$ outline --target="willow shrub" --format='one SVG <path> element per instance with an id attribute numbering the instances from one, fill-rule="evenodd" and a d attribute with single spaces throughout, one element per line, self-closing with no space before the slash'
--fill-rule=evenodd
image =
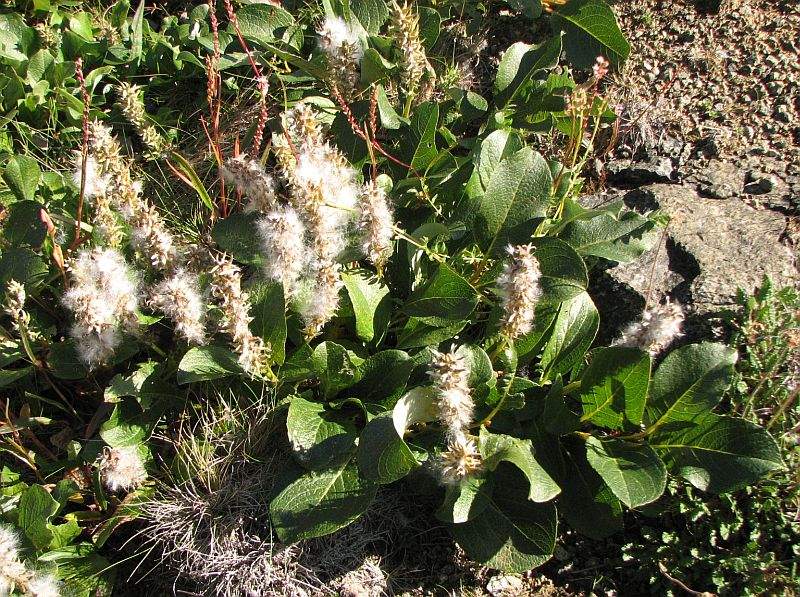
<path id="1" fill-rule="evenodd" d="M 729 493 L 782 466 L 776 443 L 765 430 L 745 420 L 715 412 L 732 374 L 736 353 L 723 345 L 702 342 L 659 353 L 677 331 L 653 314 L 613 347 L 595 345 L 600 316 L 587 290 L 591 270 L 600 264 L 633 262 L 660 237 L 659 216 L 628 211 L 620 201 L 592 209 L 580 205 L 581 173 L 598 132 L 616 118 L 597 92 L 597 81 L 626 58 L 629 50 L 610 9 L 600 0 L 508 4 L 550 24 L 552 34 L 538 46 L 515 42 L 502 56 L 494 80 L 481 92 L 441 86 L 440 28 L 454 9 L 447 2 L 406 8 L 376 0 L 324 3 L 328 19 L 322 38 L 284 9 L 258 4 L 243 7 L 237 25 L 272 87 L 283 86 L 284 109 L 312 105 L 331 154 L 356 187 L 379 189 L 390 205 L 389 242 L 372 260 L 362 238 L 367 225 L 325 228 L 324 201 L 311 211 L 297 167 L 304 150 L 285 115 L 267 122 L 273 143 L 254 163 L 264 171 L 230 176 L 254 209 L 241 210 L 231 201 L 225 218 L 196 176 L 187 176 L 200 194 L 205 236 L 182 239 L 183 232 L 162 232 L 217 257 L 217 266 L 194 268 L 196 290 L 205 297 L 204 325 L 191 346 L 172 335 L 176 307 L 162 300 L 142 304 L 136 314 L 137 334 L 128 334 L 99 365 L 85 359 L 65 307 L 80 301 L 61 299 L 73 270 L 58 273 L 60 254 L 70 266 L 77 248 L 38 226 L 43 208 L 60 224 L 75 220 L 77 189 L 41 177 L 35 162 L 15 157 L 5 167 L 11 215 L 5 224 L 0 272 L 3 282 L 22 281 L 28 297 L 5 293 L 11 322 L 2 354 L 2 382 L 18 427 L 35 429 L 53 419 L 88 422 L 54 459 L 42 460 L 15 442 L 2 448 L 42 476 L 38 484 L 3 465 L 3 512 L 50 562 L 91 562 L 93 547 L 79 538 L 91 520 L 95 546 L 102 545 L 123 517 L 114 496 L 158 474 L 150 455 L 171 458 L 150 436 L 208 384 L 250 394 L 255 387 L 276 404 L 275 414 L 296 458 L 269 507 L 273 530 L 284 543 L 325 535 L 347 526 L 367 511 L 381 485 L 395 484 L 409 491 L 433 493 L 440 502 L 435 513 L 470 557 L 497 569 L 518 572 L 537 567 L 552 556 L 559 520 L 597 539 L 622 528 L 623 507 L 638 508 L 661 497 L 670 473 L 705 491 Z M 274 202 L 298 211 L 309 236 L 305 268 L 333 276 L 334 312 L 311 326 L 300 302 L 313 301 L 319 286 L 289 291 L 281 276 L 293 263 L 265 262 L 263 210 L 253 199 L 255 179 L 268 173 L 276 182 Z M 180 249 L 156 263 L 138 229 L 161 230 L 157 211 L 113 203 L 109 213 L 119 221 L 113 244 L 139 269 L 138 280 L 153 285 L 186 256 Z M 247 63 L 233 25 L 221 32 L 222 70 Z M 111 196 L 123 187 L 138 197 L 139 189 L 115 162 L 105 171 Z M 84 247 L 108 245 L 92 203 Z M 193 11 L 200 56 L 212 50 L 203 8 Z M 342 235 L 341 245 L 324 265 L 323 231 Z M 108 476 L 121 457 L 133 462 L 134 480 Z M 565 143 L 561 159 L 536 151 L 548 137 Z M 579 68 L 595 67 L 592 76 L 577 85 L 560 56 Z M 237 329 L 229 319 L 244 307 L 252 321 Z M 53 519 L 90 504 L 92 517 L 70 515 L 59 525 Z M 76 470 L 94 471 L 94 482 L 75 485 Z M 171 161 L 193 175 L 190 164 L 162 147 Z M 234 285 L 223 288 L 217 277 L 222 266 Z M 241 359 L 255 345 L 259 358 Z M 348 209 L 364 215 L 363 203 Z M 136 107 L 135 89 L 126 98 Z"/>

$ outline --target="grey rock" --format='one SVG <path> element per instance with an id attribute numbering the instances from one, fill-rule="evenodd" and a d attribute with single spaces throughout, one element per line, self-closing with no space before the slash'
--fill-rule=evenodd
<path id="1" fill-rule="evenodd" d="M 713 159 L 709 163 L 700 176 L 699 190 L 702 195 L 718 199 L 728 199 L 738 194 L 744 186 L 745 180 L 745 173 L 736 165 L 731 163 Z"/>
<path id="2" fill-rule="evenodd" d="M 623 186 L 632 186 L 660 182 L 669 182 L 672 178 L 674 168 L 671 159 L 666 157 L 655 157 L 645 161 L 615 160 L 610 161 L 606 166 L 609 174 L 609 178 L 612 183 Z"/>
<path id="3" fill-rule="evenodd" d="M 779 286 L 797 283 L 798 275 L 793 252 L 779 241 L 786 228 L 786 220 L 781 214 L 768 210 L 756 210 L 735 199 L 718 200 L 702 198 L 690 187 L 679 185 L 653 184 L 627 193 L 624 198 L 631 207 L 650 210 L 655 204 L 671 217 L 662 249 L 654 248 L 635 263 L 610 270 L 609 275 L 620 283 L 625 284 L 644 297 L 650 294 L 650 304 L 667 294 L 685 304 L 692 303 L 692 312 L 703 315 L 734 304 L 738 287 L 751 293 L 767 274 Z"/>

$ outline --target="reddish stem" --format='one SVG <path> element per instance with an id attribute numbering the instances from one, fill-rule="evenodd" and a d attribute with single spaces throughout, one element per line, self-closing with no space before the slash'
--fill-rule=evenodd
<path id="1" fill-rule="evenodd" d="M 78 57 L 75 62 L 75 72 L 83 102 L 82 125 L 81 170 L 81 178 L 79 195 L 76 216 L 76 222 L 75 237 L 69 249 L 74 250 L 81 243 L 81 226 L 85 193 L 86 181 L 86 172 L 88 156 L 89 138 L 89 121 L 90 97 L 86 89 L 82 58 Z"/>

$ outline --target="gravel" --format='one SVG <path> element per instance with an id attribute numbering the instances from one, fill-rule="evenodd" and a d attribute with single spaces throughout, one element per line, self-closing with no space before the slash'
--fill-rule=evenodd
<path id="1" fill-rule="evenodd" d="M 777 176 L 784 179 L 800 175 L 800 5 L 794 0 L 723 0 L 719 2 L 693 2 L 685 0 L 632 0 L 614 4 L 622 25 L 633 46 L 631 56 L 623 72 L 615 81 L 620 103 L 628 120 L 642 119 L 660 136 L 671 135 L 693 144 L 696 149 L 688 168 L 704 169 L 707 159 L 744 160 L 753 157 L 781 158 L 782 166 Z M 756 187 L 763 194 L 768 184 Z"/>

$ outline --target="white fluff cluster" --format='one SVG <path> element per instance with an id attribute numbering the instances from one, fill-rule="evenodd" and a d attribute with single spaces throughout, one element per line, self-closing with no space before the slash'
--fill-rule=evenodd
<path id="1" fill-rule="evenodd" d="M 383 269 L 392 252 L 393 224 L 393 218 L 384 189 L 371 180 L 365 187 L 361 195 L 360 212 L 358 223 L 358 228 L 362 236 L 361 249 L 365 256 L 377 267 L 379 272 Z"/>
<path id="2" fill-rule="evenodd" d="M 88 155 L 86 161 L 84 189 L 84 197 L 88 199 L 93 199 L 106 193 L 109 182 L 108 176 L 103 174 L 99 165 L 96 159 L 93 155 Z M 83 159 L 81 151 L 76 151 L 74 155 L 74 166 L 73 181 L 76 187 L 80 189 L 83 172 Z"/>
<path id="3" fill-rule="evenodd" d="M 647 351 L 652 355 L 656 355 L 669 345 L 677 338 L 682 335 L 682 327 L 684 320 L 684 314 L 680 304 L 667 302 L 652 309 L 645 310 L 640 321 L 631 323 L 623 332 L 622 336 L 614 344 L 618 346 L 635 347 Z"/>
<path id="4" fill-rule="evenodd" d="M 273 145 L 291 191 L 291 202 L 303 220 L 310 239 L 311 257 L 307 263 L 313 287 L 308 300 L 298 307 L 305 325 L 306 337 L 316 336 L 333 316 L 338 308 L 339 292 L 342 285 L 338 258 L 346 243 L 345 232 L 355 213 L 359 190 L 355 180 L 355 172 L 341 153 L 325 141 L 320 124 L 313 110 L 307 105 L 302 103 L 283 114 L 284 129 L 289 139 L 279 136 L 275 136 Z"/>
<path id="5" fill-rule="evenodd" d="M 296 210 L 290 206 L 279 206 L 266 214 L 258 223 L 258 227 L 265 259 L 264 265 L 265 273 L 268 278 L 282 283 L 287 298 L 295 294 L 298 280 L 304 268 L 306 259 L 306 248 L 304 242 L 304 232 L 305 228 Z"/>
<path id="6" fill-rule="evenodd" d="M 19 558 L 19 550 L 20 546 L 18 537 L 12 526 L 0 524 L 0 597 L 4 597 L 11 594 L 12 590 L 18 591 L 22 594 L 34 597 L 58 597 L 60 593 L 59 583 L 50 574 L 42 574 L 36 571 L 29 570 Z"/>
<path id="7" fill-rule="evenodd" d="M 123 331 L 136 331 L 138 324 L 136 312 L 139 298 L 139 283 L 120 252 L 111 248 L 83 249 L 69 265 L 71 284 L 62 299 L 62 304 L 73 312 L 75 320 L 69 334 L 76 340 L 78 353 L 82 361 L 90 366 L 98 365 L 111 357 L 122 339 Z"/>
<path id="8" fill-rule="evenodd" d="M 100 459 L 99 466 L 100 475 L 106 487 L 112 491 L 128 491 L 141 485 L 147 479 L 147 473 L 137 448 L 131 445 L 130 447 L 114 448 L 106 447 Z"/>
<path id="9" fill-rule="evenodd" d="M 18 537 L 13 528 L 7 525 L 0 524 L 0 596 L 9 595 L 12 589 L 19 581 L 20 578 L 24 580 L 27 571 L 23 563 L 19 561 L 19 542 Z"/>
<path id="10" fill-rule="evenodd" d="M 90 127 L 91 142 L 90 146 L 91 156 L 97 165 L 97 172 L 108 180 L 102 199 L 101 204 L 106 202 L 119 211 L 131 227 L 131 239 L 134 246 L 147 257 L 153 266 L 160 269 L 169 269 L 173 268 L 180 253 L 174 238 L 167 228 L 163 219 L 154 207 L 141 198 L 141 182 L 132 180 L 129 166 L 121 156 L 119 143 L 114 137 L 110 128 L 98 122 L 93 122 Z M 96 203 L 102 198 L 98 195 L 95 199 Z"/>
<path id="11" fill-rule="evenodd" d="M 439 457 L 439 464 L 441 476 L 444 483 L 449 484 L 456 484 L 481 469 L 482 464 L 481 457 L 474 440 L 463 433 L 459 433 L 449 439 L 447 450 L 441 453 Z"/>
<path id="12" fill-rule="evenodd" d="M 327 56 L 329 69 L 329 75 L 333 82 L 344 92 L 350 92 L 357 87 L 360 76 L 360 62 L 364 52 L 357 30 L 341 18 L 337 17 L 327 17 L 318 31 L 320 47 Z"/>
<path id="13" fill-rule="evenodd" d="M 468 383 L 469 371 L 465 359 L 454 352 L 444 353 L 437 352 L 434 356 L 431 369 L 429 375 L 437 391 L 437 406 L 440 420 L 447 428 L 450 435 L 456 436 L 469 426 L 472 421 L 474 405 Z"/>
<path id="14" fill-rule="evenodd" d="M 200 345 L 205 343 L 206 338 L 204 325 L 206 306 L 199 289 L 199 281 L 198 276 L 180 268 L 156 285 L 151 291 L 150 304 L 155 308 L 159 309 L 175 323 L 175 330 L 190 343 Z"/>
<path id="15" fill-rule="evenodd" d="M 252 375 L 260 375 L 267 365 L 268 357 L 268 351 L 262 339 L 254 335 L 249 328 L 249 324 L 252 319 L 249 314 L 249 294 L 241 288 L 241 271 L 227 256 L 221 256 L 212 272 L 212 294 L 220 301 L 223 314 L 222 324 L 227 334 L 232 338 L 234 350 L 238 355 L 238 362 L 246 372 Z"/>
<path id="16" fill-rule="evenodd" d="M 276 186 L 273 177 L 268 174 L 257 160 L 250 159 L 244 154 L 226 160 L 220 171 L 225 181 L 232 185 L 249 199 L 245 211 L 265 212 L 273 208 L 276 203 Z"/>
<path id="17" fill-rule="evenodd" d="M 59 584 L 53 575 L 46 574 L 33 576 L 28 582 L 27 589 L 27 595 L 34 597 L 59 597 L 61 593 L 60 592 Z"/>
<path id="18" fill-rule="evenodd" d="M 15 330 L 20 331 L 21 328 L 27 328 L 30 322 L 30 316 L 24 308 L 24 304 L 26 300 L 26 292 L 24 286 L 16 280 L 10 279 L 6 286 L 5 301 L 4 311 L 10 316 Z"/>
<path id="19" fill-rule="evenodd" d="M 458 483 L 481 468 L 481 458 L 474 441 L 469 435 L 469 427 L 473 420 L 474 404 L 468 383 L 469 377 L 469 370 L 465 359 L 454 352 L 444 353 L 436 352 L 434 356 L 429 374 L 437 391 L 437 406 L 439 419 L 447 430 L 447 449 L 439 455 L 437 465 L 443 482 L 449 484 Z"/>
<path id="20" fill-rule="evenodd" d="M 502 297 L 503 317 L 501 324 L 501 333 L 512 340 L 531 331 L 534 319 L 536 304 L 541 294 L 540 282 L 541 274 L 538 263 L 533 254 L 533 245 L 528 245 L 509 246 L 507 250 L 511 259 L 506 263 L 504 270 L 497 280 L 497 285 Z"/>
<path id="21" fill-rule="evenodd" d="M 317 31 L 320 38 L 319 43 L 321 48 L 327 53 L 331 55 L 336 55 L 341 53 L 343 49 L 349 46 L 357 52 L 356 59 L 361 59 L 363 52 L 357 30 L 343 19 L 339 17 L 327 17 Z"/>

